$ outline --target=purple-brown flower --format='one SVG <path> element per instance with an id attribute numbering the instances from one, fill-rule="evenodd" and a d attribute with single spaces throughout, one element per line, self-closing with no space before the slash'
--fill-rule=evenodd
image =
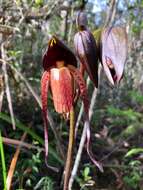
<path id="1" fill-rule="evenodd" d="M 41 89 L 42 107 L 44 124 L 45 134 L 45 141 L 46 157 L 48 154 L 48 141 L 47 128 L 48 124 L 47 117 L 47 108 L 48 88 L 51 91 L 54 105 L 56 111 L 61 114 L 66 115 L 70 112 L 74 103 L 74 99 L 75 91 L 73 84 L 74 86 L 75 80 L 78 85 L 80 90 L 80 96 L 84 96 L 83 101 L 86 101 L 87 98 L 85 98 L 87 92 L 85 83 L 80 73 L 77 69 L 77 61 L 75 56 L 71 50 L 60 40 L 57 37 L 53 36 L 50 40 L 48 44 L 48 47 L 43 57 L 43 64 L 44 72 L 42 76 L 41 83 Z"/>
<path id="2" fill-rule="evenodd" d="M 125 62 L 127 57 L 127 36 L 126 32 L 124 28 L 119 26 L 117 27 L 112 27 L 103 29 L 101 36 L 101 59 L 104 70 L 107 76 L 107 77 L 111 83 L 113 85 L 117 83 L 118 84 L 122 78 L 124 69 Z"/>
<path id="3" fill-rule="evenodd" d="M 75 50 L 80 62 L 81 71 L 83 74 L 85 69 L 86 70 L 90 78 L 93 82 L 96 87 L 98 87 L 98 53 L 95 39 L 94 38 L 94 37 L 87 27 L 87 18 L 85 13 L 81 12 L 80 11 L 77 17 L 77 24 L 79 31 L 79 32 L 75 34 L 74 41 Z"/>

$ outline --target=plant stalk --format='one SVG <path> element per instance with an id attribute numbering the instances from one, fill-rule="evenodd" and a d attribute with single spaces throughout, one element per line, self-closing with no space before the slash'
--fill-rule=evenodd
<path id="1" fill-rule="evenodd" d="M 75 125 L 74 127 L 75 120 L 74 113 L 74 109 L 73 106 L 70 112 L 70 122 L 69 137 L 69 141 L 68 148 L 67 157 L 64 175 L 64 190 L 68 190 L 69 179 L 70 177 L 71 171 L 72 159 L 73 149 L 74 141 L 74 137 Z"/>

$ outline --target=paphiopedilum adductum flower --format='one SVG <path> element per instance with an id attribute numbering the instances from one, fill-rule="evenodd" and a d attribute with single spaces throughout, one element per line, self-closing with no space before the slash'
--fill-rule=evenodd
<path id="1" fill-rule="evenodd" d="M 102 168 L 94 159 L 91 154 L 89 149 L 90 141 L 90 137 L 89 120 L 88 116 L 89 108 L 89 104 L 87 95 L 87 91 L 86 87 L 85 82 L 81 74 L 77 68 L 77 61 L 75 56 L 71 50 L 61 41 L 56 37 L 54 35 L 50 40 L 48 44 L 48 48 L 45 53 L 43 57 L 43 62 L 44 72 L 42 76 L 41 83 L 41 89 L 42 107 L 44 123 L 45 135 L 45 147 L 46 157 L 48 154 L 48 137 L 47 128 L 48 124 L 47 115 L 47 104 L 48 88 L 50 87 L 53 99 L 55 109 L 58 113 L 62 114 L 66 114 L 70 113 L 74 106 L 75 86 L 78 86 L 80 93 L 80 95 L 83 101 L 85 113 L 85 117 L 87 124 L 88 122 L 87 133 L 87 151 L 90 157 L 95 164 L 102 170 Z"/>
<path id="2" fill-rule="evenodd" d="M 112 85 L 117 84 L 119 83 L 122 78 L 124 69 L 125 62 L 127 57 L 127 36 L 125 28 L 118 26 L 116 27 L 108 27 L 103 29 L 101 33 L 101 45 L 100 49 L 101 53 L 101 59 L 104 70 L 108 78 Z"/>
<path id="3" fill-rule="evenodd" d="M 81 72 L 83 73 L 84 70 L 86 70 L 90 78 L 93 82 L 96 87 L 98 87 L 98 56 L 99 58 L 96 42 L 93 35 L 89 30 L 87 27 L 87 18 L 85 13 L 81 11 L 82 12 L 79 12 L 76 20 L 78 29 L 79 29 L 79 32 L 76 33 L 74 39 L 74 44 L 76 52 L 77 55 L 81 64 Z"/>

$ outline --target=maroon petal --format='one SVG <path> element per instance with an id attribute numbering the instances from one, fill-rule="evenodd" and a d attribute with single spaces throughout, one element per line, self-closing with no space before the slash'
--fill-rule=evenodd
<path id="1" fill-rule="evenodd" d="M 44 124 L 44 128 L 45 142 L 45 155 L 47 158 L 48 154 L 48 127 L 47 112 L 47 98 L 48 94 L 49 82 L 49 72 L 45 71 L 42 76 L 41 83 L 41 91 L 42 107 L 42 111 Z"/>
<path id="2" fill-rule="evenodd" d="M 89 30 L 84 30 L 77 33 L 74 38 L 74 44 L 76 51 L 78 57 L 80 61 L 80 63 L 84 65 L 84 67 L 89 75 L 90 79 L 92 80 L 96 87 L 98 87 L 98 61 L 97 48 L 95 40 L 92 34 Z"/>
<path id="3" fill-rule="evenodd" d="M 90 149 L 90 145 L 91 143 L 90 138 L 91 134 L 89 124 L 89 120 L 88 120 L 86 121 L 85 122 L 86 126 L 87 124 L 87 131 L 86 136 L 87 134 L 86 138 L 87 136 L 87 152 L 91 160 L 98 168 L 102 173 L 104 171 L 102 165 L 99 161 L 96 161 L 92 152 Z"/>
<path id="4" fill-rule="evenodd" d="M 55 62 L 57 61 L 64 60 L 67 65 L 70 64 L 76 67 L 77 67 L 77 62 L 76 58 L 74 54 L 62 41 L 57 38 L 58 37 L 53 36 L 49 41 L 47 50 L 45 52 L 43 58 L 43 66 L 44 70 L 47 70 L 52 67 L 55 66 Z"/>
<path id="5" fill-rule="evenodd" d="M 102 31 L 101 40 L 101 57 L 103 66 L 107 77 L 113 86 L 115 83 L 119 83 L 122 77 L 125 63 L 127 55 L 127 35 L 125 29 L 121 27 L 113 27 L 111 28 L 106 28 Z"/>

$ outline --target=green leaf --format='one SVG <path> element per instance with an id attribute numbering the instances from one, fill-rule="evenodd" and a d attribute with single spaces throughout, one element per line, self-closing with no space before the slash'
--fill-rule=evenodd
<path id="1" fill-rule="evenodd" d="M 22 130 L 31 136 L 33 139 L 38 141 L 41 145 L 44 145 L 44 140 L 39 136 L 31 129 L 27 127 L 22 123 L 18 120 L 16 118 L 16 127 Z M 57 161 L 63 165 L 63 162 L 56 153 L 54 149 L 49 146 L 49 154 L 54 157 Z M 5 121 L 10 124 L 11 124 L 11 119 L 8 115 L 4 113 L 0 113 L 0 119 L 4 120 Z"/>
<path id="2" fill-rule="evenodd" d="M 104 28 L 100 28 L 98 29 L 97 29 L 93 31 L 93 35 L 96 41 L 98 48 L 99 46 L 101 37 L 101 33 L 103 29 Z"/>
<path id="3" fill-rule="evenodd" d="M 125 128 L 122 132 L 122 136 L 127 137 L 131 135 L 135 135 L 142 127 L 142 124 L 140 122 L 137 122 L 133 123 L 130 125 L 126 127 L 128 128 Z"/>
<path id="4" fill-rule="evenodd" d="M 4 154 L 3 143 L 1 134 L 1 130 L 0 133 L 0 153 L 1 157 L 2 169 L 3 176 L 4 190 L 8 189 L 6 187 L 6 175 L 7 177 L 6 171 L 5 158 Z"/>
<path id="5" fill-rule="evenodd" d="M 112 116 L 121 117 L 123 117 L 132 121 L 136 121 L 141 118 L 142 118 L 142 114 L 134 111 L 135 110 L 130 109 L 126 110 L 122 110 L 118 108 L 112 107 L 114 106 L 109 106 L 107 109 L 108 114 Z"/>
<path id="6" fill-rule="evenodd" d="M 136 155 L 136 154 L 143 153 L 143 148 L 134 148 L 132 149 L 126 153 L 125 157 L 128 157 Z"/>
<path id="7" fill-rule="evenodd" d="M 130 91 L 129 94 L 134 101 L 140 104 L 143 104 L 143 96 L 140 92 L 136 91 Z"/>
<path id="8" fill-rule="evenodd" d="M 85 178 L 89 175 L 90 169 L 89 167 L 85 167 L 84 172 L 83 174 Z"/>
<path id="9" fill-rule="evenodd" d="M 35 0 L 35 4 L 38 5 L 42 5 L 43 4 L 43 0 Z"/>

